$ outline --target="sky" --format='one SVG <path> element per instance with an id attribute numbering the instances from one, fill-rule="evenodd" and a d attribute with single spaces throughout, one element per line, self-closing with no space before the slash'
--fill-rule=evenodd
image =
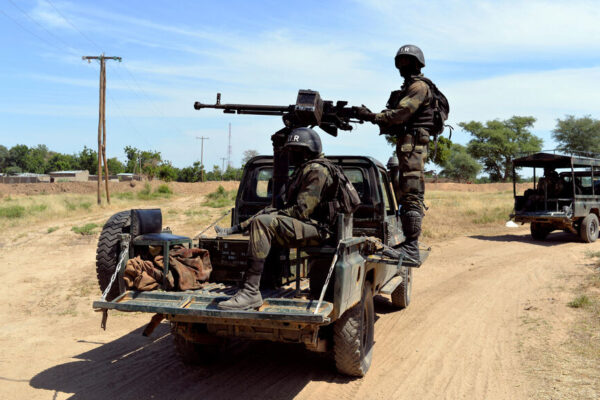
<path id="1" fill-rule="evenodd" d="M 504 119 L 516 115 L 536 117 L 533 133 L 544 139 L 544 150 L 556 147 L 550 134 L 558 119 L 567 115 L 600 117 L 600 9 L 596 1 L 574 0 L 568 2 L 543 0 L 335 1 L 124 1 L 0 0 L 0 144 L 5 146 L 46 144 L 53 151 L 76 154 L 84 147 L 97 148 L 99 63 L 82 61 L 82 56 L 120 56 L 123 62 L 107 61 L 107 156 L 125 160 L 124 146 L 159 151 L 178 168 L 200 160 L 200 137 L 209 137 L 204 143 L 204 165 L 221 165 L 228 149 L 228 127 L 231 123 L 231 164 L 239 167 L 243 151 L 251 149 L 267 155 L 272 152 L 270 136 L 283 126 L 280 117 L 227 115 L 217 110 L 193 110 L 193 102 L 214 103 L 217 91 L 222 94 L 222 103 L 294 104 L 299 89 L 318 90 L 324 100 L 347 100 L 351 106 L 363 104 L 376 111 L 383 109 L 390 92 L 403 84 L 392 59 L 402 44 L 417 44 L 425 53 L 426 67 L 422 70 L 448 97 L 451 109 L 448 123 L 456 127 L 451 140 L 465 145 L 471 137 L 456 125 L 462 121 Z M 325 154 L 366 154 L 386 163 L 393 150 L 369 122 L 333 138 L 320 130 Z"/>

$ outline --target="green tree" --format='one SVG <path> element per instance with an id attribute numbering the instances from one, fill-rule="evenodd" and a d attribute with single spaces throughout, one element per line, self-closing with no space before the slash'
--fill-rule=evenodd
<path id="1" fill-rule="evenodd" d="M 227 181 L 236 180 L 240 180 L 243 170 L 240 168 L 235 168 L 229 165 L 223 175 L 223 180 Z"/>
<path id="2" fill-rule="evenodd" d="M 541 148 L 542 139 L 532 134 L 529 130 L 535 122 L 535 118 L 526 116 L 514 116 L 505 121 L 496 120 L 488 121 L 484 124 L 476 121 L 458 123 L 462 129 L 470 133 L 474 138 L 468 143 L 467 149 L 468 153 L 480 162 L 484 167 L 484 171 L 488 173 L 492 181 L 506 181 L 510 178 L 512 169 L 512 160 L 520 153 L 538 152 Z"/>
<path id="3" fill-rule="evenodd" d="M 162 160 L 161 152 L 149 151 L 143 151 L 131 146 L 126 146 L 124 149 L 127 159 L 127 172 L 132 173 L 139 173 L 141 168 L 141 172 L 147 175 L 149 179 L 153 179 L 153 177 L 157 176 Z"/>
<path id="4" fill-rule="evenodd" d="M 61 171 L 70 170 L 74 170 L 78 168 L 78 161 L 76 156 L 58 153 L 53 153 L 49 158 L 45 172 Z"/>
<path id="5" fill-rule="evenodd" d="M 98 173 L 98 156 L 97 152 L 91 149 L 84 146 L 84 148 L 77 156 L 77 169 L 82 170 L 88 170 L 90 174 L 94 175 Z"/>
<path id="6" fill-rule="evenodd" d="M 568 115 L 563 119 L 557 119 L 557 123 L 556 127 L 553 131 L 552 136 L 559 144 L 558 149 L 568 153 L 574 152 L 589 156 L 600 154 L 600 120 L 594 119 L 589 115 L 579 118 L 577 118 L 572 115 Z"/>
<path id="7" fill-rule="evenodd" d="M 176 168 L 172 166 L 170 162 L 163 162 L 158 168 L 158 172 L 157 174 L 160 180 L 162 180 L 168 182 L 176 180 L 178 176 L 179 170 Z"/>
<path id="8" fill-rule="evenodd" d="M 108 170 L 110 175 L 115 175 L 124 172 L 125 168 L 125 165 L 115 157 L 107 159 L 107 164 Z"/>
<path id="9" fill-rule="evenodd" d="M 459 144 L 453 144 L 450 150 L 448 159 L 446 161 L 444 168 L 441 172 L 442 176 L 455 180 L 459 182 L 464 181 L 473 181 L 481 169 L 481 165 L 472 157 L 468 153 L 466 147 Z"/>
<path id="10" fill-rule="evenodd" d="M 9 153 L 8 149 L 4 146 L 0 144 L 0 172 L 4 172 L 8 165 L 8 161 Z"/>
<path id="11" fill-rule="evenodd" d="M 195 161 L 192 166 L 182 168 L 178 174 L 177 180 L 181 182 L 198 182 L 201 180 L 202 168 L 199 161 Z"/>
<path id="12" fill-rule="evenodd" d="M 222 176 L 222 172 L 221 168 L 217 165 L 213 165 L 213 170 L 206 173 L 206 180 L 209 181 L 221 181 L 223 177 Z"/>
<path id="13" fill-rule="evenodd" d="M 26 145 L 16 145 L 9 149 L 7 167 L 17 167 L 21 171 L 29 172 L 26 168 L 26 159 L 29 149 Z M 10 171 L 16 171 L 14 168 Z"/>

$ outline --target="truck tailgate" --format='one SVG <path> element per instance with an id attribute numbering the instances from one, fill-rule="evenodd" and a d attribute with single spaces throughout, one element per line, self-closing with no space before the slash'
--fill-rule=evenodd
<path id="1" fill-rule="evenodd" d="M 97 309 L 107 309 L 166 314 L 206 323 L 212 321 L 222 323 L 228 320 L 232 322 L 243 320 L 250 324 L 252 320 L 265 320 L 313 324 L 326 324 L 330 322 L 329 315 L 333 309 L 333 304 L 329 302 L 323 302 L 318 312 L 314 313 L 318 301 L 302 298 L 294 298 L 295 290 L 289 287 L 283 287 L 278 289 L 261 291 L 265 303 L 257 310 L 238 311 L 220 310 L 216 307 L 219 301 L 225 300 L 236 291 L 235 287 L 217 283 L 211 283 L 202 289 L 193 291 L 175 292 L 151 291 L 147 292 L 127 291 L 112 301 L 95 301 L 92 306 Z"/>

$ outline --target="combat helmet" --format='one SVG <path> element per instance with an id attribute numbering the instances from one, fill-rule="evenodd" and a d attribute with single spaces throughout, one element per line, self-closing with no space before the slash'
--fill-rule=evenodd
<path id="1" fill-rule="evenodd" d="M 321 140 L 317 132 L 310 128 L 307 127 L 295 128 L 288 136 L 288 139 L 283 148 L 288 151 L 302 148 L 307 150 L 314 155 L 318 155 L 322 153 L 322 145 Z"/>
<path id="2" fill-rule="evenodd" d="M 395 57 L 395 63 L 397 68 L 399 68 L 398 61 L 400 57 L 404 56 L 408 56 L 413 57 L 420 63 L 421 67 L 425 67 L 425 60 L 424 55 L 421 49 L 414 45 L 408 44 L 400 47 Z"/>

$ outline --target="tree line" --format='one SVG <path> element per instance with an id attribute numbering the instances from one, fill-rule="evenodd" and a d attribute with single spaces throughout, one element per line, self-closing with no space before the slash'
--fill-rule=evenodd
<path id="1" fill-rule="evenodd" d="M 462 122 L 457 124 L 472 137 L 466 146 L 451 142 L 448 138 L 439 137 L 437 145 L 431 144 L 427 160 L 442 168 L 440 175 L 457 181 L 504 182 L 511 178 L 513 159 L 523 154 L 537 152 L 542 149 L 543 140 L 530 132 L 536 120 L 530 116 L 514 116 L 506 120 L 491 120 L 484 123 L 476 121 Z M 248 160 L 259 154 L 254 150 L 246 150 L 243 155 L 242 168 L 227 167 L 224 171 L 216 164 L 209 172 L 198 162 L 183 168 L 174 167 L 170 161 L 163 159 L 160 152 L 148 150 L 140 150 L 131 146 L 125 146 L 126 162 L 121 162 L 115 157 L 107 159 L 108 173 L 112 175 L 124 172 L 141 174 L 151 179 L 157 178 L 165 181 L 198 182 L 202 180 L 240 180 L 243 166 Z M 22 172 L 39 173 L 69 170 L 87 170 L 92 174 L 97 173 L 97 152 L 87 147 L 75 154 L 64 154 L 51 151 L 44 145 L 29 147 L 25 145 L 16 145 L 9 149 L 0 144 L 0 173 L 11 174 Z M 600 121 L 589 116 L 579 117 L 568 115 L 563 119 L 559 119 L 551 135 L 558 144 L 558 150 L 563 152 L 595 157 L 600 157 Z M 392 145 L 396 138 L 386 137 Z M 476 178 L 483 171 L 487 176 Z"/>
<path id="2" fill-rule="evenodd" d="M 476 181 L 476 177 L 482 170 L 488 177 L 479 178 L 478 182 L 505 182 L 511 179 L 513 159 L 526 154 L 541 151 L 543 140 L 530 132 L 536 120 L 533 116 L 514 116 L 506 120 L 493 120 L 483 123 L 475 121 L 463 122 L 458 124 L 463 130 L 469 133 L 472 137 L 466 146 L 447 142 L 438 165 L 443 168 L 440 175 L 459 181 Z M 556 126 L 552 133 L 552 137 L 558 143 L 557 150 L 568 154 L 572 154 L 600 158 L 600 120 L 594 119 L 590 115 L 578 118 L 572 115 L 568 115 L 563 119 L 558 119 Z"/>
<path id="3" fill-rule="evenodd" d="M 127 145 L 124 149 L 126 161 L 122 162 L 115 157 L 107 159 L 107 165 L 110 176 L 122 173 L 132 173 L 144 175 L 149 179 L 157 178 L 166 181 L 192 182 L 226 180 L 241 180 L 242 169 L 229 166 L 224 170 L 216 164 L 211 170 L 205 170 L 199 162 L 195 162 L 190 166 L 182 168 L 174 167 L 170 161 L 163 159 L 160 152 L 147 150 L 141 150 Z M 43 174 L 55 171 L 78 170 L 87 170 L 92 175 L 97 173 L 98 156 L 96 151 L 84 146 L 83 150 L 74 154 L 65 154 L 49 150 L 47 146 L 42 144 L 32 147 L 20 144 L 9 148 L 0 144 L 0 173 L 12 175 L 24 172 L 30 173 Z M 247 150 L 244 154 L 244 163 L 257 153 L 253 150 Z"/>

